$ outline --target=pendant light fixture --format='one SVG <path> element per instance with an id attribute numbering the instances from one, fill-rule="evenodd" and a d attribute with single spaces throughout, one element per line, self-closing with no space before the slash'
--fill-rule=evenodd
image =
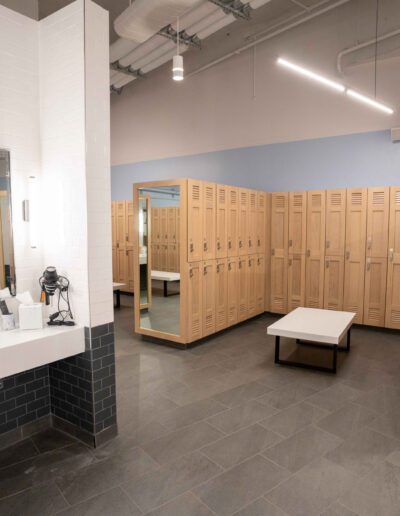
<path id="1" fill-rule="evenodd" d="M 179 23 L 179 16 L 177 19 L 177 53 L 173 58 L 173 65 L 172 69 L 173 73 L 173 80 L 176 81 L 182 81 L 184 78 L 184 74 L 183 57 L 180 53 L 180 46 Z"/>

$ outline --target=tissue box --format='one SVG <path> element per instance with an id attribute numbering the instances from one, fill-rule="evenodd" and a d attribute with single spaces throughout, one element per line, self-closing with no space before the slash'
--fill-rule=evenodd
<path id="1" fill-rule="evenodd" d="M 19 325 L 21 330 L 27 330 L 38 329 L 43 328 L 43 307 L 42 303 L 36 303 L 32 304 L 20 304 L 19 309 Z"/>

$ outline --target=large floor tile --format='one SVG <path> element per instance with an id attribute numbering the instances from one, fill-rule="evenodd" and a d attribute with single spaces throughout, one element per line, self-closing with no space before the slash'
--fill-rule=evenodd
<path id="1" fill-rule="evenodd" d="M 152 511 L 145 516 L 213 516 L 213 514 L 194 494 L 187 492 L 171 501 Z"/>
<path id="2" fill-rule="evenodd" d="M 288 437 L 317 421 L 327 414 L 325 411 L 304 401 L 279 412 L 260 422 L 261 425 L 283 436 Z"/>
<path id="3" fill-rule="evenodd" d="M 227 407 L 212 399 L 207 399 L 205 400 L 201 400 L 185 406 L 184 407 L 180 407 L 170 412 L 159 417 L 159 422 L 166 428 L 171 431 L 184 427 L 219 413 L 227 409 Z"/>
<path id="4" fill-rule="evenodd" d="M 263 454 L 266 457 L 292 472 L 296 472 L 303 467 L 336 447 L 343 441 L 328 433 L 311 426 L 309 426 L 288 438 L 267 449 Z"/>
<path id="5" fill-rule="evenodd" d="M 158 469 L 158 464 L 139 448 L 134 448 L 105 460 L 95 463 L 79 471 L 70 473 L 57 479 L 57 484 L 64 496 L 71 505 L 76 504 L 116 486 L 139 477 L 144 474 Z"/>
<path id="6" fill-rule="evenodd" d="M 214 416 L 208 419 L 209 423 L 227 434 L 232 433 L 244 427 L 260 421 L 277 412 L 277 410 L 272 407 L 262 404 L 255 400 L 237 406 Z"/>
<path id="7" fill-rule="evenodd" d="M 396 450 L 400 450 L 400 441 L 391 438 L 367 428 L 364 428 L 347 439 L 335 449 L 327 453 L 326 457 L 332 461 L 345 467 L 346 469 L 359 476 L 363 476 L 369 472 L 370 468 L 381 462 L 392 452 Z"/>
<path id="8" fill-rule="evenodd" d="M 258 399 L 259 402 L 264 403 L 277 409 L 280 410 L 284 409 L 309 397 L 317 392 L 314 388 L 301 384 L 296 384 L 292 385 L 288 385 L 281 388 L 275 390 Z"/>
<path id="9" fill-rule="evenodd" d="M 273 505 L 269 502 L 263 498 L 259 498 L 238 512 L 235 513 L 234 516 L 287 516 L 287 513 L 281 509 Z"/>
<path id="10" fill-rule="evenodd" d="M 201 421 L 187 427 L 183 430 L 178 430 L 167 434 L 159 438 L 143 444 L 142 447 L 150 456 L 160 464 L 172 461 L 190 452 L 198 449 L 221 438 L 224 434 L 205 422 Z"/>
<path id="11" fill-rule="evenodd" d="M 333 412 L 337 410 L 347 402 L 356 398 L 360 395 L 360 391 L 351 387 L 345 385 L 341 383 L 337 383 L 326 389 L 321 391 L 307 399 L 308 402 L 324 410 L 331 412 Z"/>
<path id="12" fill-rule="evenodd" d="M 355 402 L 380 414 L 385 414 L 393 410 L 398 409 L 399 405 L 398 401 L 400 397 L 400 389 L 398 388 L 386 385 L 383 385 L 377 388 L 362 394 L 354 399 Z"/>
<path id="13" fill-rule="evenodd" d="M 189 490 L 215 476 L 223 470 L 199 452 L 194 452 L 183 457 L 172 463 L 169 463 L 156 471 L 124 484 L 123 488 L 144 513 L 148 512 L 171 500 Z"/>
<path id="14" fill-rule="evenodd" d="M 295 516 L 315 516 L 319 515 L 331 505 L 337 498 L 345 493 L 352 485 L 354 481 L 354 477 L 346 470 L 342 467 L 329 461 L 323 457 L 315 461 L 304 468 L 296 474 L 265 495 L 268 500 L 280 507 L 290 515 Z"/>
<path id="15" fill-rule="evenodd" d="M 341 498 L 341 503 L 361 516 L 399 516 L 400 512 L 400 467 L 385 461 L 376 466 L 362 479 L 358 482 L 356 486 Z"/>
<path id="16" fill-rule="evenodd" d="M 61 512 L 59 516 L 109 516 L 141 516 L 142 513 L 123 491 L 119 488 L 114 488 L 104 493 L 103 493 Z"/>
<path id="17" fill-rule="evenodd" d="M 271 431 L 264 428 L 257 423 L 219 440 L 214 443 L 202 448 L 202 452 L 214 462 L 225 468 L 229 468 L 242 461 L 262 451 L 276 442 L 281 439 L 278 435 Z"/>
<path id="18" fill-rule="evenodd" d="M 400 406 L 395 409 L 377 417 L 369 425 L 370 428 L 384 434 L 395 438 L 400 440 Z"/>
<path id="19" fill-rule="evenodd" d="M 328 509 L 321 514 L 321 516 L 361 516 L 347 508 L 338 502 L 334 502 Z"/>
<path id="20" fill-rule="evenodd" d="M 195 494 L 209 507 L 219 516 L 226 516 L 231 515 L 244 507 L 280 482 L 289 474 L 283 469 L 264 458 L 258 455 L 241 463 L 222 474 L 212 479 L 194 490 Z"/>
<path id="21" fill-rule="evenodd" d="M 37 448 L 41 453 L 51 451 L 60 448 L 64 447 L 71 444 L 76 443 L 76 440 L 64 433 L 52 428 L 34 435 L 31 438 L 33 442 Z"/>
<path id="22" fill-rule="evenodd" d="M 212 398 L 229 407 L 232 407 L 254 399 L 264 395 L 271 391 L 271 389 L 265 385 L 261 384 L 257 382 L 249 382 L 227 390 L 217 394 Z"/>
<path id="23" fill-rule="evenodd" d="M 0 451 L 0 469 L 11 465 L 28 459 L 34 457 L 40 453 L 33 443 L 31 439 L 26 439 L 19 442 Z"/>
<path id="24" fill-rule="evenodd" d="M 317 426 L 343 439 L 347 438 L 358 431 L 374 422 L 377 416 L 374 412 L 362 406 L 352 402 L 348 402 L 336 411 L 321 419 L 317 424 Z"/>
<path id="25" fill-rule="evenodd" d="M 4 516 L 49 516 L 69 506 L 68 505 L 56 485 L 52 483 L 28 489 L 17 494 L 0 500 L 0 514 Z"/>

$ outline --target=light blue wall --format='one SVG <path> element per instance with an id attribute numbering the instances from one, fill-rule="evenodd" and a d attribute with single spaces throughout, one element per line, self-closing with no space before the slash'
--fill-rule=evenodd
<path id="1" fill-rule="evenodd" d="M 200 179 L 269 191 L 286 191 L 300 189 L 321 189 L 349 187 L 399 185 L 400 181 L 400 144 L 391 143 L 390 130 L 365 133 L 244 148 L 122 165 L 112 167 L 112 199 L 119 200 L 130 198 L 133 183 L 182 177 Z"/>

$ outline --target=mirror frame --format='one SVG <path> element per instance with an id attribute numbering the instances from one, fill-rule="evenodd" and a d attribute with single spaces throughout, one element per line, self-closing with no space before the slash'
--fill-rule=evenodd
<path id="1" fill-rule="evenodd" d="M 12 296 L 16 296 L 16 279 L 15 256 L 15 251 L 13 233 L 13 225 L 12 202 L 12 195 L 11 174 L 10 151 L 4 148 L 0 148 L 0 156 L 4 156 L 8 164 L 8 170 L 9 192 L 9 200 L 8 211 L 10 227 L 9 230 L 9 235 L 10 241 L 9 243 L 11 252 L 10 255 L 10 282 L 11 280 L 10 292 Z M 2 197 L 3 195 L 1 192 L 0 194 Z M 0 191 L 3 192 L 3 190 Z"/>
<path id="2" fill-rule="evenodd" d="M 180 248 L 179 252 L 180 258 L 180 320 L 180 335 L 140 327 L 140 296 L 134 295 L 134 310 L 135 332 L 136 333 L 181 344 L 187 344 L 187 302 L 188 298 L 187 269 L 187 247 L 186 243 L 187 239 L 187 180 L 183 179 L 176 179 L 174 180 L 167 180 L 138 183 L 133 185 L 133 210 L 134 232 L 134 292 L 140 291 L 139 238 L 139 197 L 144 197 L 140 190 L 141 189 L 160 187 L 176 186 L 180 186 Z M 148 255 L 152 253 L 148 248 Z"/>

